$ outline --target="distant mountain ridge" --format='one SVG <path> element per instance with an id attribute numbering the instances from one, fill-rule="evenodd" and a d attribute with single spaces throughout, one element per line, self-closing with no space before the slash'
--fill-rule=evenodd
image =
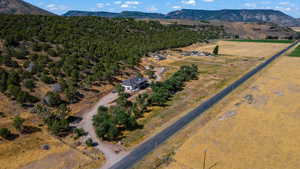
<path id="1" fill-rule="evenodd" d="M 148 13 L 136 11 L 124 11 L 120 13 L 105 12 L 99 11 L 99 12 L 81 11 L 72 10 L 62 15 L 65 16 L 98 16 L 102 17 L 117 18 L 115 17 L 122 18 L 155 18 L 160 19 L 165 18 L 165 16 L 164 14 L 156 13 Z"/>
<path id="2" fill-rule="evenodd" d="M 258 9 L 250 9 L 232 10 L 228 9 L 222 10 L 201 10 L 185 9 L 181 9 L 183 10 L 178 10 L 171 12 L 167 14 L 153 13 L 148 13 L 133 11 L 125 11 L 120 13 L 100 12 L 76 11 L 70 11 L 63 15 L 66 16 L 91 16 L 114 17 L 120 17 L 139 18 L 143 18 L 172 19 L 178 19 L 201 20 L 215 20 L 237 22 L 269 22 L 285 26 L 300 26 L 300 21 L 280 11 L 275 10 L 263 9 L 264 10 Z"/>
<path id="3" fill-rule="evenodd" d="M 42 9 L 32 5 L 28 3 L 21 0 L 0 0 L 0 14 L 24 14 L 41 15 L 54 15 L 54 14 Z"/>

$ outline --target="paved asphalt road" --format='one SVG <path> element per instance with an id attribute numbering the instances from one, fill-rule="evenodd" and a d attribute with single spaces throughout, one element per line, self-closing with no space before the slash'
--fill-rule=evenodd
<path id="1" fill-rule="evenodd" d="M 264 68 L 277 58 L 283 54 L 288 50 L 299 43 L 296 42 L 287 48 L 272 57 L 248 73 L 214 96 L 186 115 L 159 133 L 143 143 L 137 147 L 131 152 L 126 156 L 109 169 L 129 169 L 146 155 L 154 150 L 154 149 L 165 141 L 192 121 L 197 117 L 217 103 L 250 78 L 258 72 Z"/>

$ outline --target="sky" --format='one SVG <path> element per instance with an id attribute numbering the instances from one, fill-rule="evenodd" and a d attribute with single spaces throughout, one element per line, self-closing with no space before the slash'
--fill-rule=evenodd
<path id="1" fill-rule="evenodd" d="M 273 9 L 282 11 L 294 17 L 300 18 L 300 0 L 25 0 L 25 1 L 44 9 L 45 9 L 57 14 L 62 14 L 69 10 L 101 11 L 115 12 L 126 11 L 137 11 L 150 12 L 167 13 L 171 11 L 182 9 L 204 9 L 208 10 L 227 9 Z"/>

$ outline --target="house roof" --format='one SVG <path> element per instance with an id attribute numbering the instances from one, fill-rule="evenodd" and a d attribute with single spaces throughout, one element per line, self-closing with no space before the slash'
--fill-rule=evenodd
<path id="1" fill-rule="evenodd" d="M 139 77 L 135 77 L 127 80 L 122 81 L 122 85 L 127 86 L 137 87 L 138 86 L 143 83 L 147 82 L 147 79 L 145 78 Z"/>

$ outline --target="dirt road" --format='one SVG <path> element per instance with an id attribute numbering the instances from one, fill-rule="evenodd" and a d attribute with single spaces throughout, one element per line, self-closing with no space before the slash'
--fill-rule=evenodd
<path id="1" fill-rule="evenodd" d="M 108 106 L 112 105 L 115 100 L 117 99 L 118 95 L 117 93 L 109 93 L 109 94 L 100 99 L 94 107 L 93 107 L 87 112 L 82 116 L 82 120 L 77 127 L 82 128 L 87 132 L 88 132 L 88 135 L 84 138 L 85 140 L 89 138 L 90 138 L 97 144 L 96 148 L 98 149 L 104 154 L 106 161 L 105 165 L 100 168 L 105 169 L 111 166 L 117 161 L 118 161 L 128 154 L 128 152 L 126 152 L 125 148 L 120 145 L 113 144 L 108 142 L 101 141 L 97 136 L 93 126 L 92 121 L 93 116 L 97 114 L 97 111 L 100 106 Z M 165 70 L 165 68 L 156 68 L 155 71 L 156 76 L 156 80 L 159 81 L 162 79 L 161 75 Z M 133 95 L 132 98 L 136 96 L 136 95 L 141 93 L 144 91 L 139 91 L 139 92 Z"/>
<path id="2" fill-rule="evenodd" d="M 109 93 L 109 94 L 100 99 L 97 104 L 93 107 L 86 113 L 83 115 L 82 120 L 77 127 L 83 128 L 88 134 L 85 138 L 85 140 L 89 138 L 91 138 L 94 142 L 98 144 L 96 147 L 98 149 L 103 153 L 106 159 L 106 164 L 102 167 L 106 169 L 106 166 L 110 166 L 114 161 L 118 161 L 122 156 L 126 155 L 125 151 L 121 151 L 124 149 L 122 147 L 117 145 L 102 141 L 98 138 L 95 131 L 93 126 L 92 121 L 93 116 L 97 114 L 98 107 L 103 106 L 107 106 L 117 99 L 118 95 L 117 93 Z"/>

